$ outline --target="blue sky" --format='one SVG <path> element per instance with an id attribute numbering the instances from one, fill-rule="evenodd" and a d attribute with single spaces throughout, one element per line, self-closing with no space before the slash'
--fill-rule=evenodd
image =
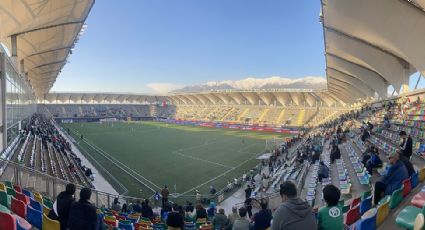
<path id="1" fill-rule="evenodd" d="M 88 27 L 54 86 L 52 91 L 93 91 L 155 93 L 154 89 L 147 87 L 155 83 L 157 87 L 192 85 L 209 81 L 236 80 L 250 77 L 263 78 L 273 76 L 296 78 L 307 76 L 325 76 L 325 64 L 322 28 L 319 22 L 320 0 L 300 0 L 296 1 L 274 0 L 102 0 L 96 2 L 87 21 Z"/>

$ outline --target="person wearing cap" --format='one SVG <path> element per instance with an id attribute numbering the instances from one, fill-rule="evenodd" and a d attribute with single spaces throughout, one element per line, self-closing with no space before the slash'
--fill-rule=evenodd
<path id="1" fill-rule="evenodd" d="M 387 174 L 375 183 L 374 196 L 374 204 L 378 204 L 381 198 L 385 195 L 390 195 L 397 189 L 401 187 L 402 181 L 409 177 L 408 172 L 404 164 L 399 159 L 399 153 L 391 153 L 388 158 L 390 166 Z"/>
<path id="2" fill-rule="evenodd" d="M 413 144 L 412 139 L 409 134 L 409 136 L 408 136 L 405 131 L 400 131 L 400 133 L 399 134 L 402 139 L 401 142 L 400 147 L 402 151 L 402 154 L 409 159 L 411 159 L 410 158 L 412 154 L 412 146 Z"/>

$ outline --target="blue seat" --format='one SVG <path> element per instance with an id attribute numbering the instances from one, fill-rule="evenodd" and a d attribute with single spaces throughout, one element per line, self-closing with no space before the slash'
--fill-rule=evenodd
<path id="1" fill-rule="evenodd" d="M 377 209 L 375 208 L 368 210 L 362 217 L 361 220 L 357 221 L 354 225 L 354 229 L 357 230 L 376 230 L 376 223 Z"/>
<path id="2" fill-rule="evenodd" d="M 411 177 L 411 188 L 414 189 L 419 183 L 419 181 L 418 172 L 416 172 L 412 174 Z"/>
<path id="3" fill-rule="evenodd" d="M 133 224 L 127 224 L 120 222 L 119 221 L 118 228 L 121 230 L 134 230 Z"/>
<path id="4" fill-rule="evenodd" d="M 26 218 L 29 223 L 39 229 L 42 229 L 42 227 L 43 213 L 33 208 L 29 205 L 27 207 L 27 214 Z"/>
<path id="5" fill-rule="evenodd" d="M 372 196 L 370 196 L 365 199 L 361 201 L 360 206 L 360 214 L 362 215 L 369 210 L 372 206 Z"/>
<path id="6" fill-rule="evenodd" d="M 24 190 L 23 188 L 22 193 L 31 198 L 34 198 L 33 194 L 31 194 L 33 193 L 25 189 Z"/>
<path id="7" fill-rule="evenodd" d="M 30 206 L 32 206 L 32 208 L 41 212 L 43 212 L 43 206 L 37 201 L 31 198 L 30 199 Z"/>

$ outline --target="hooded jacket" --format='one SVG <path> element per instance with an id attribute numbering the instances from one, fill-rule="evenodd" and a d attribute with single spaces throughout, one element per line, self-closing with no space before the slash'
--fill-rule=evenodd
<path id="1" fill-rule="evenodd" d="M 287 202 L 283 203 L 276 211 L 273 217 L 271 229 L 274 230 L 298 230 L 302 229 L 315 230 L 317 229 L 317 225 L 316 220 L 313 214 L 310 206 L 307 202 L 302 200 L 299 198 L 290 198 Z"/>

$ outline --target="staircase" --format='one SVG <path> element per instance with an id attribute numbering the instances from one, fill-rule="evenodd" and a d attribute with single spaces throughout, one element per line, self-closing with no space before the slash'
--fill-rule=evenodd
<path id="1" fill-rule="evenodd" d="M 276 122 L 279 126 L 280 124 L 281 126 L 283 118 L 285 114 L 285 109 L 282 109 L 282 110 L 279 115 Z"/>
<path id="2" fill-rule="evenodd" d="M 240 121 L 241 121 L 241 117 L 242 118 L 249 112 L 249 108 L 245 108 L 247 109 L 243 109 L 245 110 L 239 115 L 237 120 Z"/>
<path id="3" fill-rule="evenodd" d="M 303 121 L 305 117 L 305 113 L 306 113 L 305 109 L 302 109 L 299 114 L 298 117 L 296 125 L 298 126 L 302 126 L 303 125 Z"/>
<path id="4" fill-rule="evenodd" d="M 258 121 L 261 122 L 262 122 L 264 117 L 266 116 L 270 109 L 266 108 L 259 117 Z"/>

